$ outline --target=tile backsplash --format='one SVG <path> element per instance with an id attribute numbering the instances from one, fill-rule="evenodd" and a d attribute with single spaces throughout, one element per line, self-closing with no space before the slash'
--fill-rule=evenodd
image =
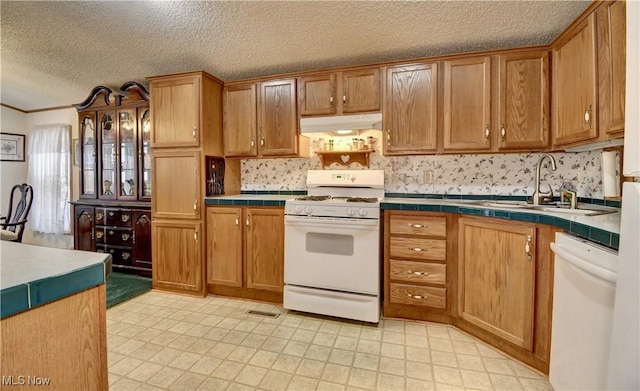
<path id="1" fill-rule="evenodd" d="M 385 170 L 385 191 L 395 193 L 465 194 L 484 195 L 508 195 L 519 196 L 530 195 L 534 192 L 536 163 L 544 153 L 441 155 L 404 156 L 384 157 L 379 152 L 379 145 L 375 146 L 376 151 L 370 155 L 370 169 L 381 169 Z M 271 190 L 306 190 L 306 172 L 310 169 L 321 169 L 320 158 L 313 152 L 310 158 L 248 159 L 242 161 L 242 191 Z M 569 182 L 577 189 L 578 197 L 603 198 L 600 150 L 576 153 L 551 153 L 557 164 L 557 170 L 552 172 L 547 160 L 542 166 L 542 190 L 547 190 L 550 184 L 555 195 L 559 195 L 559 189 L 564 182 Z M 364 169 L 357 162 L 347 167 L 334 164 L 330 169 Z"/>

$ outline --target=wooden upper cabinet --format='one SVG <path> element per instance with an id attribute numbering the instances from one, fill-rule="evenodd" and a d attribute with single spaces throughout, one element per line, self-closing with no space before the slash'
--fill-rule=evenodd
<path id="1" fill-rule="evenodd" d="M 284 209 L 248 208 L 246 212 L 246 219 L 245 223 L 246 231 L 245 249 L 246 265 L 246 288 L 255 289 L 282 292 L 284 284 Z"/>
<path id="2" fill-rule="evenodd" d="M 173 151 L 155 150 L 152 159 L 152 168 L 155 173 L 162 173 L 162 175 L 155 175 L 152 183 L 154 198 L 152 205 L 152 212 L 155 219 L 200 219 L 200 212 L 202 205 L 200 205 L 201 194 L 200 189 L 200 152 L 191 150 L 181 151 Z"/>
<path id="3" fill-rule="evenodd" d="M 386 70 L 385 101 L 383 119 L 384 141 L 383 146 L 385 154 L 392 155 L 413 154 L 435 152 L 437 147 L 438 85 L 438 63 L 433 63 L 391 67 Z"/>
<path id="4" fill-rule="evenodd" d="M 224 145 L 225 156 L 236 157 L 257 156 L 257 104 L 256 83 L 245 84 L 229 86 L 224 88 L 223 111 L 223 123 Z"/>
<path id="5" fill-rule="evenodd" d="M 158 80 L 151 80 L 150 87 L 152 91 L 150 105 L 152 118 L 151 122 L 153 127 L 151 142 L 151 147 L 155 148 L 162 147 L 198 147 L 200 142 L 200 126 L 199 117 L 200 111 L 199 96 L 201 76 L 196 75 L 165 78 Z"/>
<path id="6" fill-rule="evenodd" d="M 242 208 L 231 208 L 209 207 L 207 211 L 206 223 L 207 231 L 207 283 L 209 284 L 230 286 L 235 287 L 243 287 L 243 282 L 242 233 L 244 225 Z"/>
<path id="7" fill-rule="evenodd" d="M 300 116 L 314 116 L 362 113 L 380 111 L 380 68 L 370 68 L 299 77 L 299 96 Z"/>
<path id="8" fill-rule="evenodd" d="M 296 101 L 296 79 L 283 79 L 278 80 L 263 82 L 259 84 L 260 91 L 259 106 L 259 120 L 258 124 L 259 132 L 257 142 L 259 146 L 259 154 L 263 156 L 272 156 L 295 155 L 297 152 L 297 124 Z"/>
<path id="9" fill-rule="evenodd" d="M 599 131 L 601 138 L 613 138 L 622 137 L 624 133 L 625 111 L 626 40 L 626 1 L 616 1 L 614 2 L 604 2 L 596 11 L 596 29 L 598 68 Z"/>
<path id="10" fill-rule="evenodd" d="M 597 90 L 595 28 L 595 13 L 593 13 L 573 28 L 571 32 L 554 47 L 552 60 L 553 72 L 553 93 L 552 98 L 553 116 L 553 145 L 557 146 L 595 139 L 598 135 L 597 102 Z"/>
<path id="11" fill-rule="evenodd" d="M 507 225 L 500 221 L 467 217 L 459 219 L 458 277 L 458 315 L 463 319 L 521 348 L 532 351 L 533 345 L 535 297 L 536 253 L 536 227 L 532 225 L 511 222 Z"/>
<path id="12" fill-rule="evenodd" d="M 354 113 L 376 111 L 380 111 L 380 73 L 379 68 L 372 68 L 370 69 L 347 71 L 342 73 L 342 113 Z"/>
<path id="13" fill-rule="evenodd" d="M 549 145 L 550 132 L 549 119 L 549 55 L 547 50 L 521 53 L 499 55 L 499 85 L 498 108 L 499 112 L 498 137 L 498 150 L 545 150 Z"/>
<path id="14" fill-rule="evenodd" d="M 481 57 L 471 57 L 444 61 L 444 97 L 443 114 L 444 118 L 443 133 L 443 151 L 482 151 L 491 149 L 490 135 L 491 91 L 491 59 L 488 55 Z"/>
<path id="15" fill-rule="evenodd" d="M 336 114 L 336 110 L 338 103 L 336 84 L 336 73 L 321 75 L 299 77 L 299 94 L 300 116 L 311 116 L 332 114 Z"/>

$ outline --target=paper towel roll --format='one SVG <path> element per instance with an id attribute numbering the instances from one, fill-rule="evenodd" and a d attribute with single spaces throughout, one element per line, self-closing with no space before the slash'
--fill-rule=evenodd
<path id="1" fill-rule="evenodd" d="M 617 151 L 602 151 L 602 173 L 603 195 L 605 197 L 616 197 L 620 196 L 620 185 L 616 175 L 617 167 Z"/>

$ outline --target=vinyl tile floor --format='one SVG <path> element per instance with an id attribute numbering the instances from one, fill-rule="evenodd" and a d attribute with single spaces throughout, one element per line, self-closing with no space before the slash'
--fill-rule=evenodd
<path id="1" fill-rule="evenodd" d="M 453 327 L 431 323 L 384 319 L 375 325 L 288 311 L 281 306 L 221 297 L 192 298 L 155 291 L 151 291 L 107 310 L 107 340 L 110 390 L 410 390 L 553 390 L 546 377 Z M 277 313 L 278 318 L 246 313 L 250 310 Z"/>

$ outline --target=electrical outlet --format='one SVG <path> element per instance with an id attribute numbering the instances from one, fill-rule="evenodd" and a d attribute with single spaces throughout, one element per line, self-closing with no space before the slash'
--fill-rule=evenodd
<path id="1" fill-rule="evenodd" d="M 432 184 L 434 181 L 434 172 L 430 170 L 423 172 L 423 180 L 425 184 Z"/>

